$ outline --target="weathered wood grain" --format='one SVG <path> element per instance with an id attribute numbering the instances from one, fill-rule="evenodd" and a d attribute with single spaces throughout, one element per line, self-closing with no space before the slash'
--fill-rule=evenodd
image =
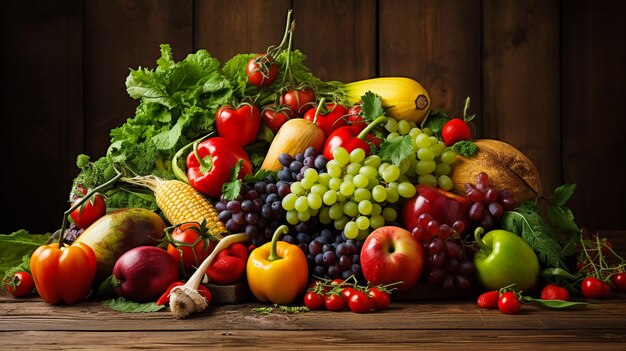
<path id="1" fill-rule="evenodd" d="M 156 61 L 160 56 L 159 45 L 165 43 L 171 44 L 176 60 L 181 60 L 192 51 L 193 5 L 192 0 L 160 0 L 122 1 L 95 0 L 85 2 L 85 25 L 84 29 L 85 41 L 85 122 L 85 152 L 92 156 L 104 155 L 110 142 L 109 130 L 121 125 L 128 118 L 133 117 L 138 102 L 128 96 L 124 82 L 129 73 L 129 68 L 148 67 L 156 67 Z"/>
<path id="2" fill-rule="evenodd" d="M 626 23 L 623 18 L 626 11 L 626 1 L 563 1 L 562 41 L 563 40 L 561 60 L 562 69 L 563 111 L 562 125 L 563 139 L 563 182 L 579 184 L 571 204 L 577 220 L 587 226 L 598 229 L 626 227 L 626 209 L 623 203 L 626 192 L 626 168 L 623 161 L 623 151 L 626 146 L 626 118 L 626 97 L 626 71 L 623 66 L 626 61 Z"/>
<path id="3" fill-rule="evenodd" d="M 405 76 L 410 77 L 422 83 L 431 96 L 433 108 L 444 108 L 458 118 L 463 114 L 463 101 L 467 96 L 472 97 L 470 114 L 477 113 L 478 117 L 475 121 L 476 129 L 476 136 L 480 137 L 482 130 L 481 126 L 483 118 L 481 96 L 482 69 L 481 64 L 482 51 L 481 44 L 481 1 L 468 1 L 458 0 L 436 1 L 429 0 L 411 1 L 380 1 L 379 67 L 381 76 Z"/>
<path id="4" fill-rule="evenodd" d="M 483 111 L 484 137 L 499 139 L 514 146 L 527 155 L 537 168 L 541 176 L 544 194 L 550 196 L 554 188 L 561 183 L 561 159 L 559 45 L 559 1 L 554 0 L 546 1 L 509 1 L 487 0 L 483 3 Z"/>

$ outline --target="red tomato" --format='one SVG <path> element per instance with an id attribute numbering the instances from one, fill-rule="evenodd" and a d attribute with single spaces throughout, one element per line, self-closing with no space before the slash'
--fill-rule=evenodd
<path id="1" fill-rule="evenodd" d="M 212 300 L 212 294 L 209 289 L 205 286 L 204 285 L 200 285 L 197 291 L 198 291 L 199 294 L 206 300 L 207 304 L 210 304 Z"/>
<path id="2" fill-rule="evenodd" d="M 325 304 L 325 300 L 324 296 L 318 293 L 314 292 L 309 292 L 305 294 L 304 299 L 304 303 L 306 307 L 312 310 L 317 310 L 321 309 L 324 305 Z"/>
<path id="3" fill-rule="evenodd" d="M 293 116 L 293 111 L 289 107 L 285 106 L 277 109 L 272 106 L 267 106 L 262 110 L 261 115 L 261 122 L 270 128 L 275 135 L 282 125 Z"/>
<path id="4" fill-rule="evenodd" d="M 217 241 L 210 240 L 210 236 L 203 232 L 199 224 L 194 222 L 184 223 L 174 229 L 170 236 L 173 241 L 168 244 L 167 251 L 178 263 L 183 262 L 185 270 L 192 270 L 198 267 L 202 262 L 213 250 L 216 245 Z"/>
<path id="5" fill-rule="evenodd" d="M 75 224 L 80 228 L 85 229 L 106 213 L 106 204 L 103 195 L 99 194 L 95 194 L 81 206 L 73 211 L 70 215 Z M 79 201 L 77 200 L 73 203 L 75 204 Z"/>
<path id="6" fill-rule="evenodd" d="M 356 291 L 354 288 L 350 287 L 346 287 L 341 290 L 341 295 L 347 300 L 345 301 L 349 301 L 350 296 Z"/>
<path id="7" fill-rule="evenodd" d="M 312 89 L 308 87 L 303 87 L 305 88 L 295 90 L 291 89 L 285 90 L 282 94 L 280 98 L 280 105 L 286 105 L 293 111 L 300 115 L 303 115 L 312 107 L 315 100 L 315 94 Z"/>
<path id="8" fill-rule="evenodd" d="M 459 141 L 464 140 L 471 140 L 471 131 L 469 125 L 464 120 L 459 118 L 455 118 L 445 123 L 442 129 L 441 133 L 444 141 L 447 146 L 450 146 Z"/>
<path id="9" fill-rule="evenodd" d="M 371 299 L 366 293 L 362 291 L 356 290 L 351 295 L 348 301 L 348 305 L 351 311 L 357 313 L 365 313 L 370 312 L 373 308 L 373 304 Z"/>
<path id="10" fill-rule="evenodd" d="M 326 296 L 325 301 L 325 306 L 327 310 L 337 312 L 335 311 L 340 311 L 344 309 L 346 304 L 346 302 L 343 296 L 342 295 L 334 294 L 330 294 Z"/>
<path id="11" fill-rule="evenodd" d="M 374 308 L 381 310 L 386 308 L 389 306 L 390 302 L 390 295 L 387 293 L 375 287 L 369 289 L 368 294 L 372 302 Z"/>
<path id="12" fill-rule="evenodd" d="M 348 120 L 350 124 L 350 125 L 358 127 L 364 129 L 367 125 L 364 120 L 360 115 L 361 109 L 362 111 L 362 107 L 360 104 L 356 104 L 351 107 L 348 111 Z"/>
<path id="13" fill-rule="evenodd" d="M 504 293 L 500 296 L 498 302 L 498 308 L 502 313 L 509 314 L 518 314 L 521 309 L 521 303 L 517 297 L 514 292 L 509 291 Z"/>
<path id="14" fill-rule="evenodd" d="M 622 272 L 614 275 L 611 277 L 611 281 L 615 289 L 620 292 L 626 292 L 626 273 Z"/>
<path id="15" fill-rule="evenodd" d="M 484 293 L 479 296 L 477 300 L 477 304 L 479 308 L 493 309 L 497 308 L 500 295 L 498 290 L 493 290 Z"/>
<path id="16" fill-rule="evenodd" d="M 260 54 L 249 60 L 246 70 L 248 78 L 248 82 L 252 85 L 259 87 L 263 87 L 271 85 L 276 79 L 278 75 L 279 69 L 278 65 L 271 56 Z"/>
<path id="17" fill-rule="evenodd" d="M 4 281 L 5 287 L 9 294 L 15 297 L 24 297 L 30 294 L 34 287 L 34 282 L 32 276 L 28 272 L 20 271 L 13 274 Z"/>
<path id="18" fill-rule="evenodd" d="M 569 292 L 564 288 L 553 284 L 549 284 L 544 287 L 541 292 L 541 299 L 546 300 L 558 300 L 569 301 L 570 297 Z"/>
<path id="19" fill-rule="evenodd" d="M 310 109 L 306 112 L 303 118 L 312 122 L 314 121 L 324 132 L 327 137 L 336 129 L 343 126 L 347 126 L 347 122 L 348 110 L 344 106 L 331 103 L 325 105 L 328 112 L 324 114 L 318 112 L 317 120 L 315 119 L 315 115 L 317 110 L 316 108 Z"/>
<path id="20" fill-rule="evenodd" d="M 601 299 L 608 298 L 611 293 L 611 288 L 609 284 L 598 279 L 594 277 L 587 277 L 582 281 L 581 286 L 581 290 L 584 297 L 589 298 Z"/>

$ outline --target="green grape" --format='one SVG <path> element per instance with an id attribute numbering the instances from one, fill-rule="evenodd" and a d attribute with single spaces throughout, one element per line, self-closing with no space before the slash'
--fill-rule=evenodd
<path id="1" fill-rule="evenodd" d="M 417 135 L 418 135 L 422 133 L 421 129 L 415 127 L 411 129 L 408 134 L 410 135 L 413 140 Z"/>
<path id="2" fill-rule="evenodd" d="M 385 126 L 384 126 L 387 131 L 391 133 L 397 131 L 399 127 L 398 121 L 396 119 L 392 118 L 388 118 L 386 123 Z"/>
<path id="3" fill-rule="evenodd" d="M 370 216 L 378 215 L 381 214 L 382 210 L 382 207 L 378 204 L 373 204 L 372 206 L 372 210 L 370 214 Z"/>
<path id="4" fill-rule="evenodd" d="M 304 189 L 301 184 L 300 182 L 293 182 L 290 186 L 291 193 L 292 193 L 296 195 L 300 195 L 304 193 Z"/>
<path id="5" fill-rule="evenodd" d="M 366 230 L 359 230 L 359 233 L 356 239 L 358 241 L 363 241 L 369 236 L 370 232 L 367 228 Z"/>
<path id="6" fill-rule="evenodd" d="M 356 222 L 352 221 L 348 221 L 345 225 L 344 229 L 344 233 L 347 238 L 350 239 L 355 239 L 358 235 L 359 229 Z"/>
<path id="7" fill-rule="evenodd" d="M 348 173 L 344 175 L 342 179 L 342 182 L 352 182 L 352 181 L 354 177 L 354 176 L 355 175 L 351 174 Z"/>
<path id="8" fill-rule="evenodd" d="M 414 185 L 409 182 L 403 182 L 398 185 L 398 189 L 397 189 L 400 196 L 404 198 L 409 198 L 413 197 L 416 193 L 416 189 Z"/>
<path id="9" fill-rule="evenodd" d="M 438 143 L 434 144 L 431 146 L 431 150 L 433 151 L 435 157 L 436 157 L 440 156 L 443 151 L 445 147 L 445 145 L 443 142 L 439 141 Z"/>
<path id="10" fill-rule="evenodd" d="M 348 216 L 351 217 L 355 217 L 358 213 L 358 206 L 356 202 L 352 201 L 347 201 L 343 206 L 343 213 Z"/>
<path id="11" fill-rule="evenodd" d="M 437 176 L 446 175 L 450 173 L 451 169 L 450 165 L 445 163 L 438 163 L 434 171 L 434 174 Z"/>
<path id="12" fill-rule="evenodd" d="M 432 186 L 437 186 L 438 182 L 437 183 L 437 179 L 434 175 L 430 174 L 425 174 L 427 175 L 420 175 L 418 178 L 418 183 L 421 184 Z"/>
<path id="13" fill-rule="evenodd" d="M 401 175 L 407 173 L 408 170 L 411 164 L 410 158 L 406 157 L 408 158 L 404 158 L 400 163 L 399 167 L 400 173 Z"/>
<path id="14" fill-rule="evenodd" d="M 304 178 L 311 178 L 315 181 L 317 181 L 319 175 L 318 174 L 317 170 L 313 168 L 309 168 L 307 169 L 306 169 L 303 175 Z"/>
<path id="15" fill-rule="evenodd" d="M 399 194 L 397 188 L 397 186 L 393 187 L 392 187 L 388 186 L 391 185 L 393 183 L 389 183 L 387 188 L 387 198 L 386 200 L 390 203 L 394 203 L 398 201 L 399 199 Z"/>
<path id="16" fill-rule="evenodd" d="M 337 192 L 334 190 L 328 190 L 323 194 L 323 198 L 322 199 L 325 205 L 330 206 L 337 202 Z"/>
<path id="17" fill-rule="evenodd" d="M 363 165 L 359 171 L 359 174 L 364 176 L 368 178 L 377 178 L 378 174 L 378 173 L 375 167 L 367 165 Z"/>
<path id="18" fill-rule="evenodd" d="M 380 184 L 380 182 L 378 178 L 369 178 L 369 182 L 367 188 L 371 190 L 375 186 L 379 184 Z"/>
<path id="19" fill-rule="evenodd" d="M 408 182 L 409 180 L 409 179 L 406 175 L 402 174 L 401 174 L 396 181 L 396 182 L 400 183 L 404 182 Z"/>
<path id="20" fill-rule="evenodd" d="M 287 211 L 286 216 L 286 220 L 289 224 L 294 225 L 298 223 L 300 221 L 298 217 L 298 212 L 293 210 L 289 211 Z"/>
<path id="21" fill-rule="evenodd" d="M 399 122 L 398 120 L 398 133 L 402 135 L 407 135 L 409 132 L 411 128 L 411 127 L 408 121 L 404 120 L 400 120 Z"/>
<path id="22" fill-rule="evenodd" d="M 388 141 L 392 141 L 396 139 L 400 138 L 400 134 L 396 132 L 391 132 L 393 133 L 389 133 L 386 139 Z"/>
<path id="23" fill-rule="evenodd" d="M 330 167 L 335 167 L 333 166 L 342 167 L 336 160 L 332 159 L 333 160 L 329 160 L 326 165 L 326 169 L 328 172 L 329 168 Z"/>
<path id="24" fill-rule="evenodd" d="M 347 173 L 353 175 L 354 175 L 358 174 L 361 167 L 361 164 L 359 163 L 351 163 L 347 166 L 346 171 Z"/>
<path id="25" fill-rule="evenodd" d="M 302 222 L 306 222 L 310 219 L 311 215 L 308 211 L 304 211 L 306 212 L 298 212 L 297 215 L 298 219 Z"/>
<path id="26" fill-rule="evenodd" d="M 392 164 L 387 167 L 383 170 L 382 177 L 385 182 L 392 182 L 397 180 L 397 179 L 400 175 L 400 168 L 397 166 Z"/>
<path id="27" fill-rule="evenodd" d="M 432 136 L 434 134 L 433 130 L 427 127 L 425 128 L 423 128 L 423 133 L 424 133 L 429 136 Z"/>
<path id="28" fill-rule="evenodd" d="M 314 193 L 318 194 L 321 198 L 323 196 L 328 189 L 326 186 L 318 183 L 319 184 L 314 184 L 311 188 L 311 192 Z"/>
<path id="29" fill-rule="evenodd" d="M 360 148 L 357 148 L 350 152 L 350 162 L 355 163 L 361 163 L 364 159 L 366 155 L 365 150 L 364 150 Z"/>
<path id="30" fill-rule="evenodd" d="M 346 149 L 342 147 L 338 147 L 333 150 L 332 155 L 333 153 L 333 157 L 338 163 L 338 164 L 342 166 L 348 164 L 350 161 L 350 156 Z"/>
<path id="31" fill-rule="evenodd" d="M 372 196 L 370 191 L 366 188 L 357 188 L 354 193 L 353 196 L 354 200 L 358 202 L 365 200 L 371 200 Z"/>
<path id="32" fill-rule="evenodd" d="M 325 224 L 327 225 L 331 223 L 332 219 L 331 219 L 329 214 L 330 208 L 328 207 L 324 207 L 320 209 L 318 216 L 319 221 L 323 224 Z"/>
<path id="33" fill-rule="evenodd" d="M 421 160 L 429 161 L 434 160 L 435 156 L 435 154 L 431 148 L 420 148 L 417 152 L 417 157 Z"/>
<path id="34" fill-rule="evenodd" d="M 358 203 L 358 212 L 364 215 L 369 215 L 372 211 L 372 203 L 368 200 L 364 200 Z"/>
<path id="35" fill-rule="evenodd" d="M 428 148 L 431 146 L 431 142 L 429 137 L 427 134 L 423 133 L 416 136 L 415 141 L 416 145 L 420 148 Z"/>
<path id="36" fill-rule="evenodd" d="M 296 199 L 295 206 L 295 210 L 299 212 L 303 212 L 307 211 L 309 207 L 308 203 L 308 199 L 307 196 L 300 196 Z"/>
<path id="37" fill-rule="evenodd" d="M 281 203 L 284 210 L 289 211 L 291 211 L 295 209 L 295 205 L 296 199 L 299 197 L 294 193 L 289 193 L 283 198 Z"/>
<path id="38" fill-rule="evenodd" d="M 317 209 L 321 208 L 322 204 L 322 198 L 317 194 L 312 192 L 310 193 L 309 193 L 307 197 L 308 203 L 309 208 L 313 209 Z"/>
<path id="39" fill-rule="evenodd" d="M 334 225 L 335 229 L 339 230 L 343 230 L 345 227 L 345 226 L 349 220 L 347 217 L 343 216 L 342 217 L 334 221 Z"/>
<path id="40" fill-rule="evenodd" d="M 341 203 L 345 203 L 346 201 L 346 196 L 340 193 L 342 192 L 338 191 L 337 194 L 337 202 Z"/>
<path id="41" fill-rule="evenodd" d="M 315 209 L 309 208 L 309 211 L 308 212 L 311 217 L 317 216 L 317 215 L 319 211 L 319 209 Z"/>
<path id="42" fill-rule="evenodd" d="M 436 165 L 435 161 L 431 160 L 429 161 L 421 160 L 417 162 L 415 169 L 415 170 L 418 175 L 423 175 L 432 173 L 435 169 Z"/>
<path id="43" fill-rule="evenodd" d="M 377 170 L 379 175 L 382 177 L 383 172 L 390 164 L 386 162 L 380 164 Z"/>
<path id="44" fill-rule="evenodd" d="M 329 181 L 331 178 L 330 174 L 326 173 L 320 173 L 318 179 L 318 183 L 326 187 L 328 187 Z"/>
<path id="45" fill-rule="evenodd" d="M 343 181 L 340 187 L 340 193 L 345 196 L 349 196 L 353 194 L 355 190 L 355 188 L 354 184 L 350 181 Z"/>
<path id="46" fill-rule="evenodd" d="M 441 161 L 447 164 L 452 165 L 456 161 L 457 153 L 451 150 L 445 150 L 441 155 Z"/>
<path id="47" fill-rule="evenodd" d="M 334 220 L 337 220 L 343 216 L 343 205 L 339 203 L 334 203 L 329 209 L 329 217 Z"/>
<path id="48" fill-rule="evenodd" d="M 375 216 L 371 216 L 370 219 L 370 226 L 375 229 L 379 228 L 385 225 L 385 220 L 382 215 L 377 215 Z"/>
<path id="49" fill-rule="evenodd" d="M 338 178 L 341 176 L 342 172 L 342 170 L 340 166 L 332 165 L 334 166 L 328 166 L 327 168 L 327 172 L 330 176 L 334 178 Z"/>
<path id="50" fill-rule="evenodd" d="M 452 180 L 449 176 L 445 175 L 441 175 L 438 179 L 438 183 L 439 187 L 445 190 L 449 191 L 453 188 L 453 184 L 454 185 Z"/>
<path id="51" fill-rule="evenodd" d="M 359 230 L 365 230 L 369 228 L 370 224 L 369 218 L 365 216 L 359 216 L 355 221 L 357 226 Z"/>
<path id="52" fill-rule="evenodd" d="M 358 174 L 354 176 L 352 182 L 353 180 L 354 185 L 359 188 L 366 188 L 369 183 L 369 178 L 361 174 Z"/>
<path id="53" fill-rule="evenodd" d="M 398 215 L 396 210 L 394 208 L 390 207 L 385 207 L 382 212 L 382 216 L 386 222 L 392 222 L 396 220 Z"/>
<path id="54" fill-rule="evenodd" d="M 336 178 L 332 178 L 330 179 L 328 184 L 328 188 L 332 190 L 339 190 L 340 186 L 343 180 L 337 177 Z"/>
<path id="55" fill-rule="evenodd" d="M 377 202 L 383 202 L 386 200 L 387 196 L 387 191 L 384 186 L 383 186 L 379 184 L 375 186 L 374 187 L 371 192 L 372 194 L 372 198 Z"/>
<path id="56" fill-rule="evenodd" d="M 376 169 L 379 167 L 382 161 L 382 159 L 377 155 L 371 155 L 367 157 L 366 157 L 363 162 L 363 165 L 368 166 L 370 166 Z"/>
<path id="57" fill-rule="evenodd" d="M 431 145 L 435 145 L 439 143 L 439 139 L 437 137 L 433 135 L 434 136 L 430 136 L 429 138 L 431 141 Z"/>
<path id="58" fill-rule="evenodd" d="M 309 178 L 303 177 L 300 183 L 303 189 L 309 190 L 315 184 L 315 180 L 314 180 L 311 178 Z"/>
<path id="59" fill-rule="evenodd" d="M 415 122 L 411 122 L 413 121 L 409 122 L 409 125 L 411 129 L 417 128 L 417 123 Z"/>

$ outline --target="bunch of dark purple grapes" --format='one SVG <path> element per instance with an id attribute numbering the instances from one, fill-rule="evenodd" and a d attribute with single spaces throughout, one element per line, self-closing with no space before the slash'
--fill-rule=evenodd
<path id="1" fill-rule="evenodd" d="M 322 155 L 317 153 L 313 147 L 309 147 L 302 153 L 297 154 L 293 157 L 286 153 L 279 155 L 278 159 L 283 168 L 277 172 L 278 179 L 282 181 L 293 182 L 302 180 L 305 171 L 310 168 L 314 168 L 320 173 L 326 173 L 326 164 L 328 160 Z"/>
<path id="2" fill-rule="evenodd" d="M 493 228 L 494 218 L 501 218 L 504 214 L 505 210 L 512 210 L 517 206 L 510 190 L 506 189 L 498 190 L 490 185 L 489 178 L 485 172 L 478 173 L 476 185 L 467 182 L 464 186 L 467 198 L 473 203 L 469 210 L 468 215 L 471 221 L 480 225 L 486 230 Z"/>

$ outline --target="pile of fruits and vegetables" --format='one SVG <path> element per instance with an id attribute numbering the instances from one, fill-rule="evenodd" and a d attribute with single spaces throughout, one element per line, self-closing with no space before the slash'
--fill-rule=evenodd
<path id="1" fill-rule="evenodd" d="M 74 304 L 94 298 L 117 310 L 150 312 L 169 307 L 176 319 L 205 310 L 212 301 L 211 286 L 245 283 L 256 300 L 286 309 L 370 312 L 386 309 L 395 296 L 411 294 L 426 284 L 457 292 L 459 297 L 478 297 L 478 307 L 499 309 L 505 313 L 517 313 L 524 302 L 552 308 L 584 307 L 586 299 L 608 298 L 613 290 L 626 291 L 626 264 L 606 239 L 578 227 L 567 204 L 576 187 L 568 183 L 546 195 L 537 170 L 523 153 L 503 141 L 473 138 L 469 99 L 465 103 L 462 116 L 449 116 L 444 110 L 434 110 L 428 93 L 416 80 L 400 77 L 383 77 L 349 83 L 318 80 L 305 65 L 305 54 L 292 48 L 293 22 L 289 13 L 283 41 L 260 54 L 239 54 L 222 64 L 203 49 L 177 62 L 169 45 L 163 45 L 155 67 L 131 70 L 125 85 L 130 96 L 138 101 L 135 116 L 111 131 L 111 143 L 105 156 L 95 160 L 83 154 L 76 159 L 80 173 L 74 180 L 61 228 L 53 235 L 34 235 L 22 230 L 0 239 L 11 254 L 1 258 L 4 287 L 16 298 L 36 293 L 51 304 Z"/>

